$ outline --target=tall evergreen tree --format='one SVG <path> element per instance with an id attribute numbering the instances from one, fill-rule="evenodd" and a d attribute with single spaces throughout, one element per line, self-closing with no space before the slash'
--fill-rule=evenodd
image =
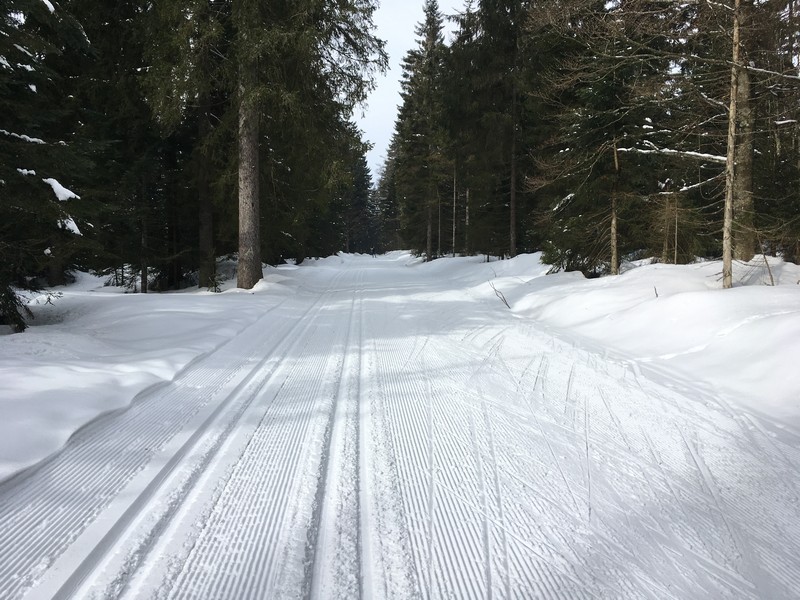
<path id="1" fill-rule="evenodd" d="M 86 52 L 89 43 L 80 25 L 59 2 L 45 3 L 33 0 L 8 0 L 0 9 L 0 151 L 0 320 L 21 331 L 26 327 L 24 304 L 18 297 L 13 288 L 32 289 L 37 287 L 35 276 L 46 276 L 50 283 L 63 283 L 63 271 L 72 266 L 76 247 L 82 244 L 76 235 L 75 220 L 83 208 L 79 195 L 65 188 L 74 188 L 78 182 L 73 173 L 86 168 L 87 162 L 79 143 L 73 103 L 63 94 L 64 79 L 53 67 L 53 59 L 61 54 Z"/>
<path id="2" fill-rule="evenodd" d="M 196 220 L 192 219 L 192 224 L 197 230 L 196 261 L 199 265 L 199 286 L 211 287 L 215 281 L 216 247 L 214 217 L 214 199 L 226 195 L 214 191 L 226 187 L 225 161 L 220 158 L 230 154 L 228 146 L 233 133 L 230 123 L 231 106 L 235 99 L 229 89 L 228 60 L 232 52 L 233 30 L 231 2 L 226 0 L 195 0 L 178 4 L 169 0 L 156 0 L 148 12 L 146 27 L 149 42 L 145 49 L 149 67 L 144 78 L 148 99 L 165 137 L 183 129 L 191 139 L 191 160 L 186 161 L 182 176 L 187 193 L 194 201 Z"/>
<path id="3" fill-rule="evenodd" d="M 497 172 L 504 174 L 496 192 L 504 197 L 502 204 L 508 206 L 508 254 L 513 257 L 518 252 L 518 193 L 520 186 L 520 159 L 523 154 L 520 133 L 522 121 L 523 97 L 527 91 L 523 85 L 524 29 L 527 20 L 529 2 L 525 0 L 479 0 L 478 17 L 480 24 L 480 34 L 478 38 L 480 78 L 477 91 L 484 100 L 483 118 L 487 127 L 487 147 Z"/>
<path id="4" fill-rule="evenodd" d="M 440 199 L 440 184 L 448 178 L 449 168 L 446 153 L 448 143 L 443 122 L 443 70 L 445 49 L 443 35 L 443 18 L 437 0 L 426 0 L 424 7 L 424 20 L 416 27 L 417 47 L 408 52 L 403 61 L 402 103 L 395 127 L 397 144 L 396 169 L 398 192 L 401 203 L 404 238 L 416 247 L 425 249 L 426 260 L 434 258 L 434 215 Z"/>

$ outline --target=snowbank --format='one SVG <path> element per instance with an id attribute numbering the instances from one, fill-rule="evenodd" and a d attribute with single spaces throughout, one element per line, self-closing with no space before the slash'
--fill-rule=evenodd
<path id="1" fill-rule="evenodd" d="M 62 296 L 48 304 L 45 296 L 31 298 L 29 304 L 36 317 L 25 334 L 0 336 L 0 407 L 3 417 L 0 427 L 0 480 L 47 457 L 62 447 L 75 431 L 105 413 L 127 407 L 136 397 L 150 388 L 170 381 L 192 361 L 218 347 L 255 320 L 294 289 L 282 283 L 289 279 L 275 269 L 268 269 L 254 292 L 242 293 L 228 281 L 222 294 L 199 291 L 164 294 L 124 294 L 122 288 L 104 287 L 102 278 L 80 273 L 75 284 L 55 289 Z"/>
<path id="2" fill-rule="evenodd" d="M 713 261 L 689 265 L 631 264 L 621 276 L 586 279 L 578 273 L 546 274 L 549 267 L 541 263 L 541 254 L 520 256 L 511 260 L 486 263 L 479 258 L 444 259 L 423 265 L 420 269 L 438 278 L 449 274 L 468 287 L 473 295 L 501 306 L 498 291 L 509 303 L 515 315 L 532 319 L 554 334 L 590 348 L 612 360 L 631 364 L 656 379 L 679 380 L 691 389 L 743 405 L 755 412 L 800 429 L 800 370 L 795 367 L 800 348 L 800 266 L 770 257 L 772 284 L 762 257 L 749 264 L 735 264 L 734 279 L 740 285 L 731 290 L 721 290 L 721 262 Z"/>

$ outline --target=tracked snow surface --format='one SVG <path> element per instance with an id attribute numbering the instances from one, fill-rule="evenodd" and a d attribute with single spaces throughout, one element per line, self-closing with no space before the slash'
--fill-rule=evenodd
<path id="1" fill-rule="evenodd" d="M 753 285 L 719 291 L 718 264 L 636 266 L 621 277 L 587 280 L 573 274 L 549 275 L 537 255 L 486 264 L 475 258 L 445 259 L 422 265 L 406 253 L 374 258 L 346 255 L 268 270 L 253 294 L 237 290 L 142 296 L 105 291 L 85 277 L 52 305 L 34 307 L 40 324 L 21 335 L 0 337 L 0 478 L 0 599 L 75 598 L 243 599 L 300 598 L 790 599 L 800 596 L 800 378 L 796 364 L 800 341 L 800 275 L 796 266 L 774 262 L 775 287 Z M 738 265 L 741 282 L 757 268 Z"/>

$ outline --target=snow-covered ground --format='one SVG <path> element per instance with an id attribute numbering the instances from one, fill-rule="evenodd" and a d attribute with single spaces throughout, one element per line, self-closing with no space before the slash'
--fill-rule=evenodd
<path id="1" fill-rule="evenodd" d="M 404 252 L 376 258 L 346 255 L 269 269 L 253 293 L 227 287 L 223 293 L 124 294 L 85 274 L 52 305 L 33 298 L 34 324 L 25 334 L 0 336 L 0 537 L 0 598 L 275 598 L 541 597 L 546 598 L 794 598 L 800 594 L 800 369 L 800 268 L 771 258 L 772 287 L 763 261 L 737 267 L 738 289 L 720 291 L 719 262 L 685 266 L 631 265 L 623 276 L 589 280 L 575 274 L 548 275 L 537 254 L 488 264 L 477 258 L 441 259 L 425 265 Z"/>

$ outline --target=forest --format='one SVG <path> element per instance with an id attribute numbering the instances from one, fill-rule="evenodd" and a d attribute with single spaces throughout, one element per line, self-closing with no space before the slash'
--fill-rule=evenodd
<path id="1" fill-rule="evenodd" d="M 21 331 L 27 325 L 22 291 L 65 283 L 73 269 L 94 270 L 137 292 L 217 286 L 216 257 L 237 254 L 239 287 L 250 288 L 260 279 L 261 264 L 335 253 L 412 249 L 430 260 L 449 253 L 508 257 L 540 249 L 553 269 L 582 271 L 587 277 L 618 273 L 622 261 L 647 256 L 670 264 L 722 257 L 722 287 L 733 286 L 731 263 L 774 254 L 796 262 L 800 256 L 800 7 L 795 0 L 468 0 L 456 15 L 443 15 L 436 0 L 426 0 L 414 47 L 404 58 L 401 103 L 386 161 L 373 180 L 364 155 L 368 147 L 353 119 L 388 60 L 373 24 L 376 0 L 119 0 L 108 4 L 87 0 L 6 0 L 0 10 L 0 320 Z"/>

